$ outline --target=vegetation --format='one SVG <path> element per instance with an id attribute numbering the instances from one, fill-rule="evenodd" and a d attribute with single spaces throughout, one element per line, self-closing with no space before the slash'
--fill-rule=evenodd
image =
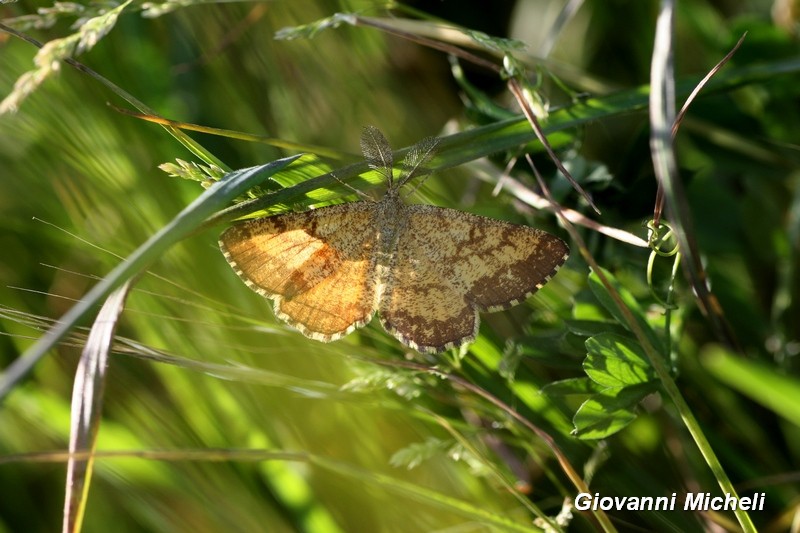
<path id="1" fill-rule="evenodd" d="M 0 531 L 52 531 L 65 520 L 65 531 L 406 531 L 787 530 L 797 518 L 800 423 L 800 273 L 800 186 L 796 126 L 800 121 L 798 20 L 787 2 L 683 2 L 674 13 L 674 32 L 662 24 L 671 2 L 558 2 L 416 2 L 415 8 L 372 1 L 301 0 L 251 4 L 168 1 L 163 3 L 3 5 L 0 65 L 0 208 L 0 360 L 5 371 L 0 378 Z M 523 305 L 483 316 L 479 338 L 464 353 L 412 354 L 374 322 L 337 342 L 312 342 L 274 318 L 268 303 L 237 280 L 216 245 L 218 233 L 235 217 L 298 210 L 357 198 L 349 186 L 377 197 L 385 185 L 359 156 L 359 135 L 366 124 L 378 126 L 397 149 L 436 134 L 440 148 L 413 199 L 546 229 L 570 242 L 572 256 L 551 281 Z M 581 491 L 608 497 L 677 497 L 676 511 L 577 510 L 573 502 Z M 685 495 L 763 494 L 763 511 L 682 511 Z M 686 114 L 676 118 L 670 99 L 673 67 L 677 108 L 690 101 Z M 653 221 L 660 181 L 665 201 L 661 221 Z M 194 132 L 189 123 L 228 131 Z M 33 63 L 38 48 L 23 35 L 47 43 Z"/>

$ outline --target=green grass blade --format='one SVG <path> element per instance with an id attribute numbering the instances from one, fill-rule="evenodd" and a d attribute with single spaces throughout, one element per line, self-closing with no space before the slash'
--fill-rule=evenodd
<path id="1" fill-rule="evenodd" d="M 719 346 L 707 349 L 704 353 L 702 360 L 706 368 L 719 379 L 738 391 L 771 410 L 791 423 L 800 428 L 800 379 L 782 374 L 764 364 L 744 359 Z"/>
<path id="2" fill-rule="evenodd" d="M 44 355 L 58 342 L 66 336 L 73 327 L 88 316 L 96 305 L 112 291 L 141 272 L 174 244 L 190 234 L 203 224 L 209 216 L 256 184 L 278 172 L 301 156 L 296 155 L 259 166 L 233 172 L 225 179 L 213 185 L 181 212 L 169 223 L 149 239 L 97 284 L 50 329 L 21 357 L 15 361 L 0 378 L 0 399 L 4 398 L 18 381 L 23 378 Z"/>

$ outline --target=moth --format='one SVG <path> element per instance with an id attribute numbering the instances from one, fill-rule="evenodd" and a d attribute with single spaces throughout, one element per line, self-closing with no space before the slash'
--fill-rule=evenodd
<path id="1" fill-rule="evenodd" d="M 563 240 L 542 230 L 431 205 L 407 204 L 399 191 L 416 176 L 433 155 L 439 140 L 430 136 L 412 147 L 405 158 L 398 179 L 393 178 L 393 153 L 387 140 L 376 127 L 365 127 L 360 144 L 368 165 L 382 175 L 389 186 L 380 201 L 359 201 L 261 218 L 234 224 L 222 234 L 218 243 L 228 263 L 248 287 L 273 302 L 275 315 L 310 338 L 325 342 L 335 341 L 370 322 L 377 311 L 383 328 L 405 345 L 421 352 L 436 353 L 474 341 L 479 327 L 479 312 L 503 310 L 522 302 L 550 280 L 569 255 L 569 248 Z"/>

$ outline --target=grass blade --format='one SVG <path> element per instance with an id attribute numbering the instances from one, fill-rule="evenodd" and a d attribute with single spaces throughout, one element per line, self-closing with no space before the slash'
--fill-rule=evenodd
<path id="1" fill-rule="evenodd" d="M 224 179 L 212 186 L 181 212 L 169 223 L 149 239 L 98 283 L 24 354 L 14 362 L 0 378 L 0 400 L 6 396 L 17 382 L 24 377 L 43 356 L 57 343 L 66 336 L 74 326 L 87 317 L 96 304 L 112 291 L 141 272 L 174 244 L 190 234 L 203 224 L 209 216 L 256 184 L 278 172 L 301 156 L 296 155 L 259 166 L 232 172 Z"/>
<path id="2" fill-rule="evenodd" d="M 82 521 L 87 502 L 97 437 L 100 421 L 108 358 L 119 316 L 123 308 L 131 284 L 129 281 L 113 292 L 107 299 L 96 319 L 82 353 L 76 373 L 73 390 L 69 449 L 70 455 L 67 472 L 62 533 L 73 533 L 81 530 Z M 76 458 L 77 453 L 86 453 L 86 458 Z"/>

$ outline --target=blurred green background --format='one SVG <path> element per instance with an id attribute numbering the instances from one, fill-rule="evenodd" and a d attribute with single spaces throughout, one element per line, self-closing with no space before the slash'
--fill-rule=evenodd
<path id="1" fill-rule="evenodd" d="M 171 249 L 136 283 L 123 316 L 106 388 L 98 452 L 125 452 L 96 462 L 84 531 L 447 531 L 532 530 L 537 511 L 554 517 L 575 491 L 541 440 L 466 385 L 377 363 L 407 360 L 404 349 L 374 323 L 335 344 L 319 344 L 290 331 L 274 319 L 269 304 L 239 282 L 217 249 L 218 228 L 197 234 Z M 764 66 L 766 75 L 738 86 L 735 81 L 694 104 L 676 142 L 695 232 L 713 288 L 741 347 L 735 355 L 721 348 L 680 276 L 671 333 L 679 386 L 741 495 L 767 492 L 767 509 L 752 516 L 764 531 L 787 530 L 800 509 L 800 427 L 791 412 L 800 412 L 798 274 L 800 204 L 797 142 L 800 113 L 796 2 L 681 2 L 676 25 L 677 76 L 695 79 L 711 69 L 747 30 L 746 42 L 725 69 Z M 187 5 L 157 18 L 143 18 L 136 3 L 125 11 L 110 34 L 78 59 L 168 118 L 357 153 L 360 130 L 369 123 L 380 127 L 396 148 L 497 120 L 478 111 L 454 79 L 446 55 L 368 28 L 343 25 L 310 39 L 274 40 L 276 31 L 346 11 L 385 18 L 381 2 L 301 0 Z M 105 103 L 128 106 L 96 81 L 65 66 L 23 102 L 18 113 L 0 116 L 0 363 L 4 369 L 97 281 L 203 191 L 197 183 L 167 176 L 157 165 L 193 156 L 160 127 L 118 113 Z M 437 365 L 486 390 L 547 432 L 600 494 L 661 496 L 688 491 L 719 492 L 714 479 L 669 403 L 651 395 L 631 425 L 601 443 L 571 437 L 571 419 L 583 398 L 547 398 L 538 391 L 552 381 L 583 376 L 583 321 L 615 327 L 586 287 L 587 267 L 573 242 L 573 256 L 554 281 L 518 309 L 482 317 L 482 335 L 459 365 L 453 357 L 415 357 L 414 362 Z M 540 89 L 554 109 L 585 98 L 634 89 L 648 83 L 657 1 L 588 1 L 561 27 L 557 16 L 563 1 L 478 1 L 410 2 L 421 11 L 472 29 L 526 42 L 534 73 L 551 72 L 574 93 L 564 91 L 547 75 Z M 0 407 L 0 531 L 53 531 L 61 521 L 65 468 L 63 458 L 49 462 L 16 454 L 63 451 L 68 443 L 71 389 L 81 345 L 69 341 L 40 363 Z M 559 146 L 559 154 L 604 212 L 599 222 L 646 237 L 642 222 L 652 215 L 655 187 L 648 143 L 647 115 L 620 101 L 605 119 L 582 122 Z M 549 211 L 534 212 L 475 176 L 489 172 L 496 182 L 511 154 L 499 154 L 432 177 L 422 191 L 433 203 L 541 227 L 568 238 Z M 581 228 L 593 257 L 632 292 L 655 325 L 663 322 L 662 311 L 645 284 L 646 251 Z M 611 513 L 619 530 L 701 531 L 712 526 L 737 528 L 730 513 Z M 247 167 L 290 154 L 263 144 L 191 134 L 231 168 Z M 0 97 L 11 93 L 15 80 L 32 66 L 35 47 L 0 32 Z M 497 104 L 518 113 L 498 76 L 465 65 L 470 84 Z M 536 157 L 563 206 L 591 213 L 542 156 Z M 64 17 L 51 28 L 26 30 L 42 42 L 67 35 L 76 17 Z M 2 19 L 31 15 L 49 4 L 33 2 L 0 6 Z M 576 513 L 568 530 L 598 530 L 593 518 Z M 534 61 L 554 26 L 558 35 L 547 62 Z M 661 292 L 671 264 L 659 262 L 655 273 Z"/>

